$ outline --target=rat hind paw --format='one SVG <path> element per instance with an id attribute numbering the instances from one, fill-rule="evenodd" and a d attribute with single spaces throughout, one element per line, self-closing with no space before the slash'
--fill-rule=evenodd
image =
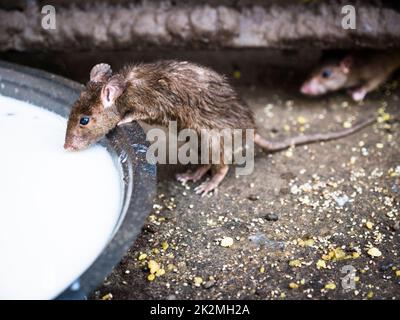
<path id="1" fill-rule="evenodd" d="M 203 197 L 215 189 L 214 193 L 216 193 L 217 188 L 226 175 L 228 171 L 228 167 L 229 166 L 225 165 L 217 168 L 216 173 L 212 176 L 211 180 L 207 181 L 203 183 L 197 187 L 195 189 L 196 194 L 201 194 L 202 198 Z"/>
<path id="2" fill-rule="evenodd" d="M 187 171 L 187 172 L 179 174 L 176 174 L 176 180 L 180 182 L 185 184 L 187 182 L 193 180 L 193 176 L 194 174 L 189 171 Z"/>
<path id="3" fill-rule="evenodd" d="M 204 182 L 198 186 L 194 189 L 196 193 L 196 194 L 200 194 L 201 196 L 202 197 L 206 196 L 209 192 L 213 191 L 216 192 L 218 185 L 219 184 L 212 180 L 211 180 Z"/>

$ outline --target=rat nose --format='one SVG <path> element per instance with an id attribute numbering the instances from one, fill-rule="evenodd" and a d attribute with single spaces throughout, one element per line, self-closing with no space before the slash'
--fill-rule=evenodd
<path id="1" fill-rule="evenodd" d="M 309 94 L 310 92 L 310 85 L 308 84 L 303 84 L 300 90 L 301 92 L 301 93 L 305 94 Z"/>
<path id="2" fill-rule="evenodd" d="M 71 143 L 69 142 L 65 142 L 64 147 L 64 149 L 68 151 L 72 151 L 75 150 L 75 149 Z"/>

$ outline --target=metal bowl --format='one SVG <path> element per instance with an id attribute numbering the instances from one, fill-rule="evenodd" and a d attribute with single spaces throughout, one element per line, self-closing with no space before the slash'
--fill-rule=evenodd
<path id="1" fill-rule="evenodd" d="M 100 143 L 112 154 L 116 167 L 120 170 L 123 181 L 123 202 L 121 211 L 109 242 L 90 267 L 86 270 L 82 270 L 82 274 L 59 295 L 56 299 L 75 299 L 84 298 L 96 288 L 120 261 L 139 233 L 152 206 L 152 199 L 155 193 L 156 173 L 156 167 L 146 161 L 146 152 L 148 147 L 143 130 L 137 123 L 113 129 Z M 83 86 L 70 80 L 45 72 L 0 61 L 0 94 L 31 103 L 49 110 L 67 118 L 71 106 L 78 96 Z"/>

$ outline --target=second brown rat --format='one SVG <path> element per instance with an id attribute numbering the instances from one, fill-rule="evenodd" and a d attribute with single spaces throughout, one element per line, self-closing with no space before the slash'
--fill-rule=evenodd
<path id="1" fill-rule="evenodd" d="M 106 64 L 99 64 L 93 67 L 90 73 L 90 80 L 78 99 L 73 106 L 69 117 L 64 148 L 68 150 L 78 150 L 83 149 L 96 142 L 119 124 L 141 120 L 150 124 L 168 126 L 170 121 L 176 121 L 179 129 L 193 129 L 199 134 L 202 129 L 215 129 L 219 131 L 225 129 L 252 129 L 256 127 L 252 111 L 238 96 L 225 77 L 208 68 L 193 63 L 174 61 L 158 61 L 160 62 L 127 66 L 113 75 L 110 66 Z M 254 142 L 268 152 L 272 152 L 282 150 L 294 145 L 337 139 L 353 133 L 374 122 L 374 117 L 350 128 L 335 132 L 299 136 L 272 143 L 255 132 Z M 196 192 L 204 195 L 216 188 L 226 175 L 228 171 L 228 164 L 224 163 L 223 150 L 222 148 L 219 164 L 208 164 L 202 165 L 193 173 L 188 172 L 177 176 L 180 181 L 196 181 L 200 179 L 211 169 L 212 178 L 196 188 Z"/>
<path id="2" fill-rule="evenodd" d="M 400 49 L 393 49 L 388 51 L 378 51 L 358 52 L 349 54 L 342 59 L 322 64 L 315 69 L 307 80 L 303 84 L 300 89 L 303 94 L 313 96 L 317 96 L 343 89 L 347 89 L 354 101 L 362 101 L 368 93 L 376 89 L 388 79 L 394 71 L 400 67 Z"/>

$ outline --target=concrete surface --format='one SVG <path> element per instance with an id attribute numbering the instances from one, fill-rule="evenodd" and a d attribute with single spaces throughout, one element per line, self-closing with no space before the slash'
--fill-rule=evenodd
<path id="1" fill-rule="evenodd" d="M 297 91 L 301 76 L 282 70 L 280 78 L 271 80 L 269 84 L 238 88 L 256 114 L 260 132 L 272 139 L 307 132 L 316 132 L 339 129 L 349 121 L 353 123 L 377 112 L 381 120 L 389 120 L 369 127 L 354 135 L 341 140 L 300 147 L 284 152 L 268 155 L 257 149 L 254 172 L 248 176 L 235 177 L 232 168 L 218 190 L 218 194 L 203 199 L 193 193 L 193 185 L 183 186 L 174 180 L 174 173 L 185 169 L 177 166 L 159 166 L 158 195 L 154 203 L 154 208 L 140 236 L 121 263 L 93 295 L 93 299 L 400 299 L 400 215 L 400 124 L 387 115 L 400 113 L 398 77 L 376 92 L 369 95 L 363 104 L 353 103 L 344 92 L 314 99 L 301 96 Z M 158 274 L 153 281 L 148 279 L 150 259 L 154 271 Z M 354 278 L 341 271 L 345 267 L 356 272 Z M 350 284 L 352 278 L 356 286 L 346 291 L 341 284 Z M 222 247 L 228 237 L 233 239 L 232 246 Z"/>
<path id="2" fill-rule="evenodd" d="M 56 29 L 47 30 L 42 27 L 42 6 L 48 2 L 31 0 L 33 1 L 18 1 L 13 5 L 0 4 L 0 51 L 14 50 L 19 51 L 40 51 L 63 52 L 105 50 L 141 50 L 145 48 L 163 47 L 192 49 L 207 48 L 266 48 L 291 49 L 308 46 L 314 48 L 386 48 L 400 45 L 400 9 L 397 1 L 372 0 L 368 1 L 355 0 L 349 1 L 341 0 L 277 1 L 257 2 L 243 1 L 225 1 L 221 3 L 214 1 L 190 1 L 186 3 L 171 1 L 136 1 L 129 3 L 125 1 L 91 1 L 84 4 L 76 2 L 50 1 L 56 8 Z M 353 4 L 356 10 L 356 29 L 343 29 L 341 21 L 344 16 L 341 12 L 343 5 Z"/>

